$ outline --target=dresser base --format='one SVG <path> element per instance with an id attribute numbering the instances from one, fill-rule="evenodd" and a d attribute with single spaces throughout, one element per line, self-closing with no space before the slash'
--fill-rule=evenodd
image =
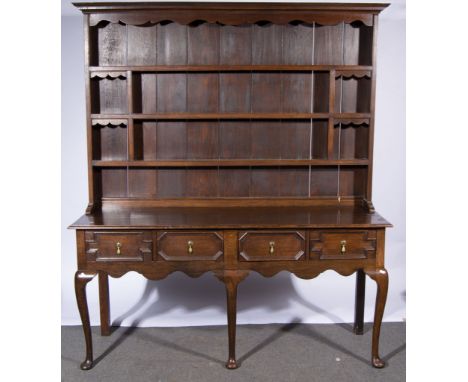
<path id="1" fill-rule="evenodd" d="M 354 322 L 354 334 L 362 334 L 364 310 L 365 276 L 366 274 L 377 283 L 377 292 L 372 337 L 372 352 L 371 365 L 376 368 L 384 368 L 385 362 L 379 357 L 379 344 L 380 330 L 387 296 L 388 282 L 388 272 L 383 268 L 367 268 L 356 270 L 356 294 L 355 317 L 359 320 Z M 82 322 L 86 346 L 86 357 L 79 367 L 83 370 L 90 370 L 93 366 L 93 358 L 92 339 L 86 294 L 86 285 L 99 273 L 101 326 L 101 335 L 108 336 L 111 332 L 109 322 L 109 290 L 107 284 L 108 275 L 103 271 L 92 273 L 81 271 L 77 271 L 75 275 L 75 287 L 77 302 Z M 237 290 L 239 283 L 248 276 L 249 271 L 241 270 L 225 270 L 223 271 L 214 271 L 215 276 L 225 284 L 227 300 L 227 319 L 229 344 L 228 349 L 229 353 L 226 368 L 235 370 L 239 366 L 235 356 L 237 301 Z"/>

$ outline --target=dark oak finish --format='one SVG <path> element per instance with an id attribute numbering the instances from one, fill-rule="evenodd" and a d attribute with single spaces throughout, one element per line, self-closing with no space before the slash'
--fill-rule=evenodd
<path id="1" fill-rule="evenodd" d="M 77 303 L 79 311 L 83 326 L 83 330 L 85 339 L 86 347 L 86 355 L 85 359 L 80 366 L 82 370 L 88 370 L 92 368 L 93 364 L 93 351 L 88 307 L 86 293 L 86 287 L 87 283 L 93 279 L 96 275 L 96 273 L 85 273 L 78 270 L 75 274 L 75 288 Z"/>
<path id="2" fill-rule="evenodd" d="M 179 232 L 163 232 L 158 235 L 157 245 L 158 249 L 158 254 L 161 259 L 168 261 L 213 261 L 222 260 L 223 250 L 223 238 L 222 233 L 214 232 L 203 232 L 193 231 L 189 232 L 183 231 Z"/>
<path id="3" fill-rule="evenodd" d="M 104 272 L 99 272 L 99 296 L 100 312 L 101 336 L 108 336 L 111 334 L 110 317 L 110 307 L 108 278 L 109 278 L 108 274 Z"/>
<path id="4" fill-rule="evenodd" d="M 339 207 L 331 205 L 305 206 L 295 207 L 291 205 L 291 201 L 287 199 L 288 206 L 275 207 L 274 205 L 262 206 L 263 202 L 273 203 L 269 200 L 257 200 L 260 205 L 223 207 L 194 206 L 190 207 L 174 206 L 151 207 L 147 206 L 137 207 L 133 205 L 116 207 L 115 202 L 109 205 L 105 204 L 102 210 L 91 215 L 84 215 L 69 227 L 79 230 L 89 230 L 96 232 L 109 229 L 124 230 L 132 228 L 138 230 L 201 229 L 242 229 L 259 229 L 266 228 L 270 229 L 287 228 L 298 228 L 302 229 L 311 228 L 318 229 L 333 228 L 362 229 L 391 227 L 389 223 L 377 213 L 368 213 L 364 209 L 351 206 L 345 206 Z M 142 201 L 135 201 L 138 205 Z"/>
<path id="5" fill-rule="evenodd" d="M 300 260 L 305 258 L 306 249 L 305 244 L 306 240 L 304 231 L 255 231 L 239 232 L 239 261 L 269 261 L 292 260 Z"/>
<path id="6" fill-rule="evenodd" d="M 229 348 L 229 356 L 226 365 L 227 369 L 236 369 L 238 366 L 235 354 L 236 328 L 237 302 L 237 290 L 238 284 L 248 276 L 249 272 L 236 270 L 226 270 L 221 272 L 215 272 L 216 277 L 225 284 L 227 300 L 227 316 L 228 326 Z"/>
<path id="7" fill-rule="evenodd" d="M 108 277 L 121 277 L 132 270 L 151 280 L 160 280 L 178 270 L 193 278 L 212 271 L 226 286 L 229 347 L 228 369 L 238 368 L 235 354 L 237 285 L 253 270 L 268 278 L 284 270 L 309 280 L 330 269 L 346 277 L 356 272 L 355 334 L 363 333 L 366 274 L 378 283 L 372 343 L 372 366 L 383 367 L 378 351 L 380 329 L 389 281 L 384 265 L 385 228 L 392 226 L 375 211 L 372 202 L 373 137 L 375 122 L 376 50 L 378 15 L 387 4 L 269 3 L 142 3 L 75 3 L 84 14 L 85 60 L 89 201 L 85 214 L 70 227 L 76 229 L 78 270 L 75 277 L 75 289 L 86 342 L 86 357 L 81 369 L 90 369 L 93 364 L 91 335 L 85 286 L 98 273 L 102 336 L 111 334 Z"/>
<path id="8" fill-rule="evenodd" d="M 310 257 L 322 260 L 327 259 L 331 260 L 354 259 L 363 259 L 375 257 L 376 245 L 376 230 L 361 230 L 357 231 L 341 230 L 334 229 L 329 231 L 322 231 L 316 230 L 309 236 L 310 248 Z"/>
<path id="9" fill-rule="evenodd" d="M 274 167 L 280 167 L 291 166 L 295 167 L 307 165 L 312 166 L 360 166 L 369 164 L 368 159 L 360 160 L 335 160 L 337 161 L 314 159 L 252 159 L 248 160 L 242 159 L 234 159 L 228 160 L 224 159 L 216 160 L 204 160 L 198 159 L 196 160 L 183 160 L 131 161 L 93 161 L 93 167 L 215 167 L 247 167 L 251 166 Z"/>
<path id="10" fill-rule="evenodd" d="M 377 368 L 382 368 L 385 366 L 385 362 L 379 357 L 379 343 L 380 329 L 386 301 L 388 288 L 388 272 L 383 268 L 378 269 L 364 269 L 365 273 L 376 282 L 377 286 L 376 300 L 376 304 L 372 337 L 372 365 Z"/>
<path id="11" fill-rule="evenodd" d="M 114 261 L 119 262 L 128 262 L 151 261 L 152 247 L 153 242 L 152 237 L 147 231 L 142 232 L 128 231 L 112 231 L 108 232 L 104 231 L 86 231 L 85 235 L 86 245 L 86 253 L 88 261 L 105 262 L 110 262 Z"/>
<path id="12" fill-rule="evenodd" d="M 364 324 L 365 297 L 365 275 L 364 271 L 360 269 L 356 273 L 356 279 L 355 302 L 355 311 L 354 328 L 353 326 L 354 333 L 359 335 L 363 334 Z"/>

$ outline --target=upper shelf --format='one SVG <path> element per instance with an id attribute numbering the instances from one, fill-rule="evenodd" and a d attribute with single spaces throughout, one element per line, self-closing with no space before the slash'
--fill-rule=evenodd
<path id="1" fill-rule="evenodd" d="M 253 23 L 266 21 L 277 24 L 286 24 L 292 22 L 317 23 L 324 25 L 334 25 L 340 22 L 352 23 L 358 21 L 368 26 L 373 26 L 373 16 L 379 13 L 389 5 L 380 3 L 343 4 L 321 3 L 194 3 L 182 2 L 178 3 L 164 2 L 137 2 L 127 3 L 116 2 L 112 3 L 74 3 L 74 5 L 84 13 L 89 15 L 89 23 L 92 27 L 103 21 L 133 25 L 140 25 L 149 23 L 153 24 L 166 21 L 172 21 L 185 25 L 201 21 L 229 25 L 238 25 L 246 23 Z"/>
<path id="2" fill-rule="evenodd" d="M 338 119 L 367 119 L 371 117 L 370 113 L 163 113 L 143 114 L 90 114 L 94 124 L 108 124 L 109 120 L 116 119 L 121 125 L 123 118 L 127 119 L 142 120 L 189 120 L 205 120 L 209 119 L 218 120 L 223 120 L 254 119 L 259 120 L 272 119 L 276 120 L 281 119 L 326 119 L 331 118 Z M 101 119 L 107 121 L 100 123 Z"/>
<path id="3" fill-rule="evenodd" d="M 335 70 L 339 76 L 341 72 L 350 73 L 354 75 L 365 75 L 369 76 L 373 66 L 359 65 L 146 65 L 134 66 L 90 66 L 91 77 L 101 77 L 109 75 L 113 78 L 118 77 L 126 77 L 124 71 L 141 72 L 233 72 L 278 71 L 328 71 Z"/>

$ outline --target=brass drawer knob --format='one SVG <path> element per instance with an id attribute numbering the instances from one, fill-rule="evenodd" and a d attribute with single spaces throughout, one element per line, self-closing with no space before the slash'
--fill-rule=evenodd
<path id="1" fill-rule="evenodd" d="M 340 251 L 342 255 L 344 255 L 346 251 L 346 244 L 347 244 L 346 240 L 343 240 L 340 242 L 341 246 Z"/>
<path id="2" fill-rule="evenodd" d="M 193 252 L 193 243 L 194 245 L 193 241 L 188 241 L 187 244 L 187 252 L 190 254 L 194 253 Z"/>
<path id="3" fill-rule="evenodd" d="M 117 242 L 116 245 L 116 255 L 121 255 L 121 250 L 122 244 L 119 242 Z"/>
<path id="4" fill-rule="evenodd" d="M 269 251 L 270 255 L 273 255 L 275 250 L 275 243 L 276 242 L 273 241 L 269 242 L 269 247 L 270 245 Z"/>

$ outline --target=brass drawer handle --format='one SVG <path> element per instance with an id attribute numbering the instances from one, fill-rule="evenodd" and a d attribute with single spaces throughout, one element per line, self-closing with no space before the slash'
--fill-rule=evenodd
<path id="1" fill-rule="evenodd" d="M 344 255 L 346 251 L 346 244 L 347 244 L 346 240 L 343 240 L 339 243 L 341 244 L 341 248 L 340 251 L 342 255 Z"/>
<path id="2" fill-rule="evenodd" d="M 269 242 L 269 247 L 270 245 L 269 251 L 270 255 L 273 255 L 275 250 L 275 243 L 276 242 L 273 241 Z"/>
<path id="3" fill-rule="evenodd" d="M 187 244 L 187 252 L 190 254 L 194 253 L 193 252 L 193 243 L 194 245 L 193 241 L 188 241 Z"/>
<path id="4" fill-rule="evenodd" d="M 122 244 L 119 242 L 117 242 L 116 245 L 116 255 L 121 255 L 121 250 Z"/>

